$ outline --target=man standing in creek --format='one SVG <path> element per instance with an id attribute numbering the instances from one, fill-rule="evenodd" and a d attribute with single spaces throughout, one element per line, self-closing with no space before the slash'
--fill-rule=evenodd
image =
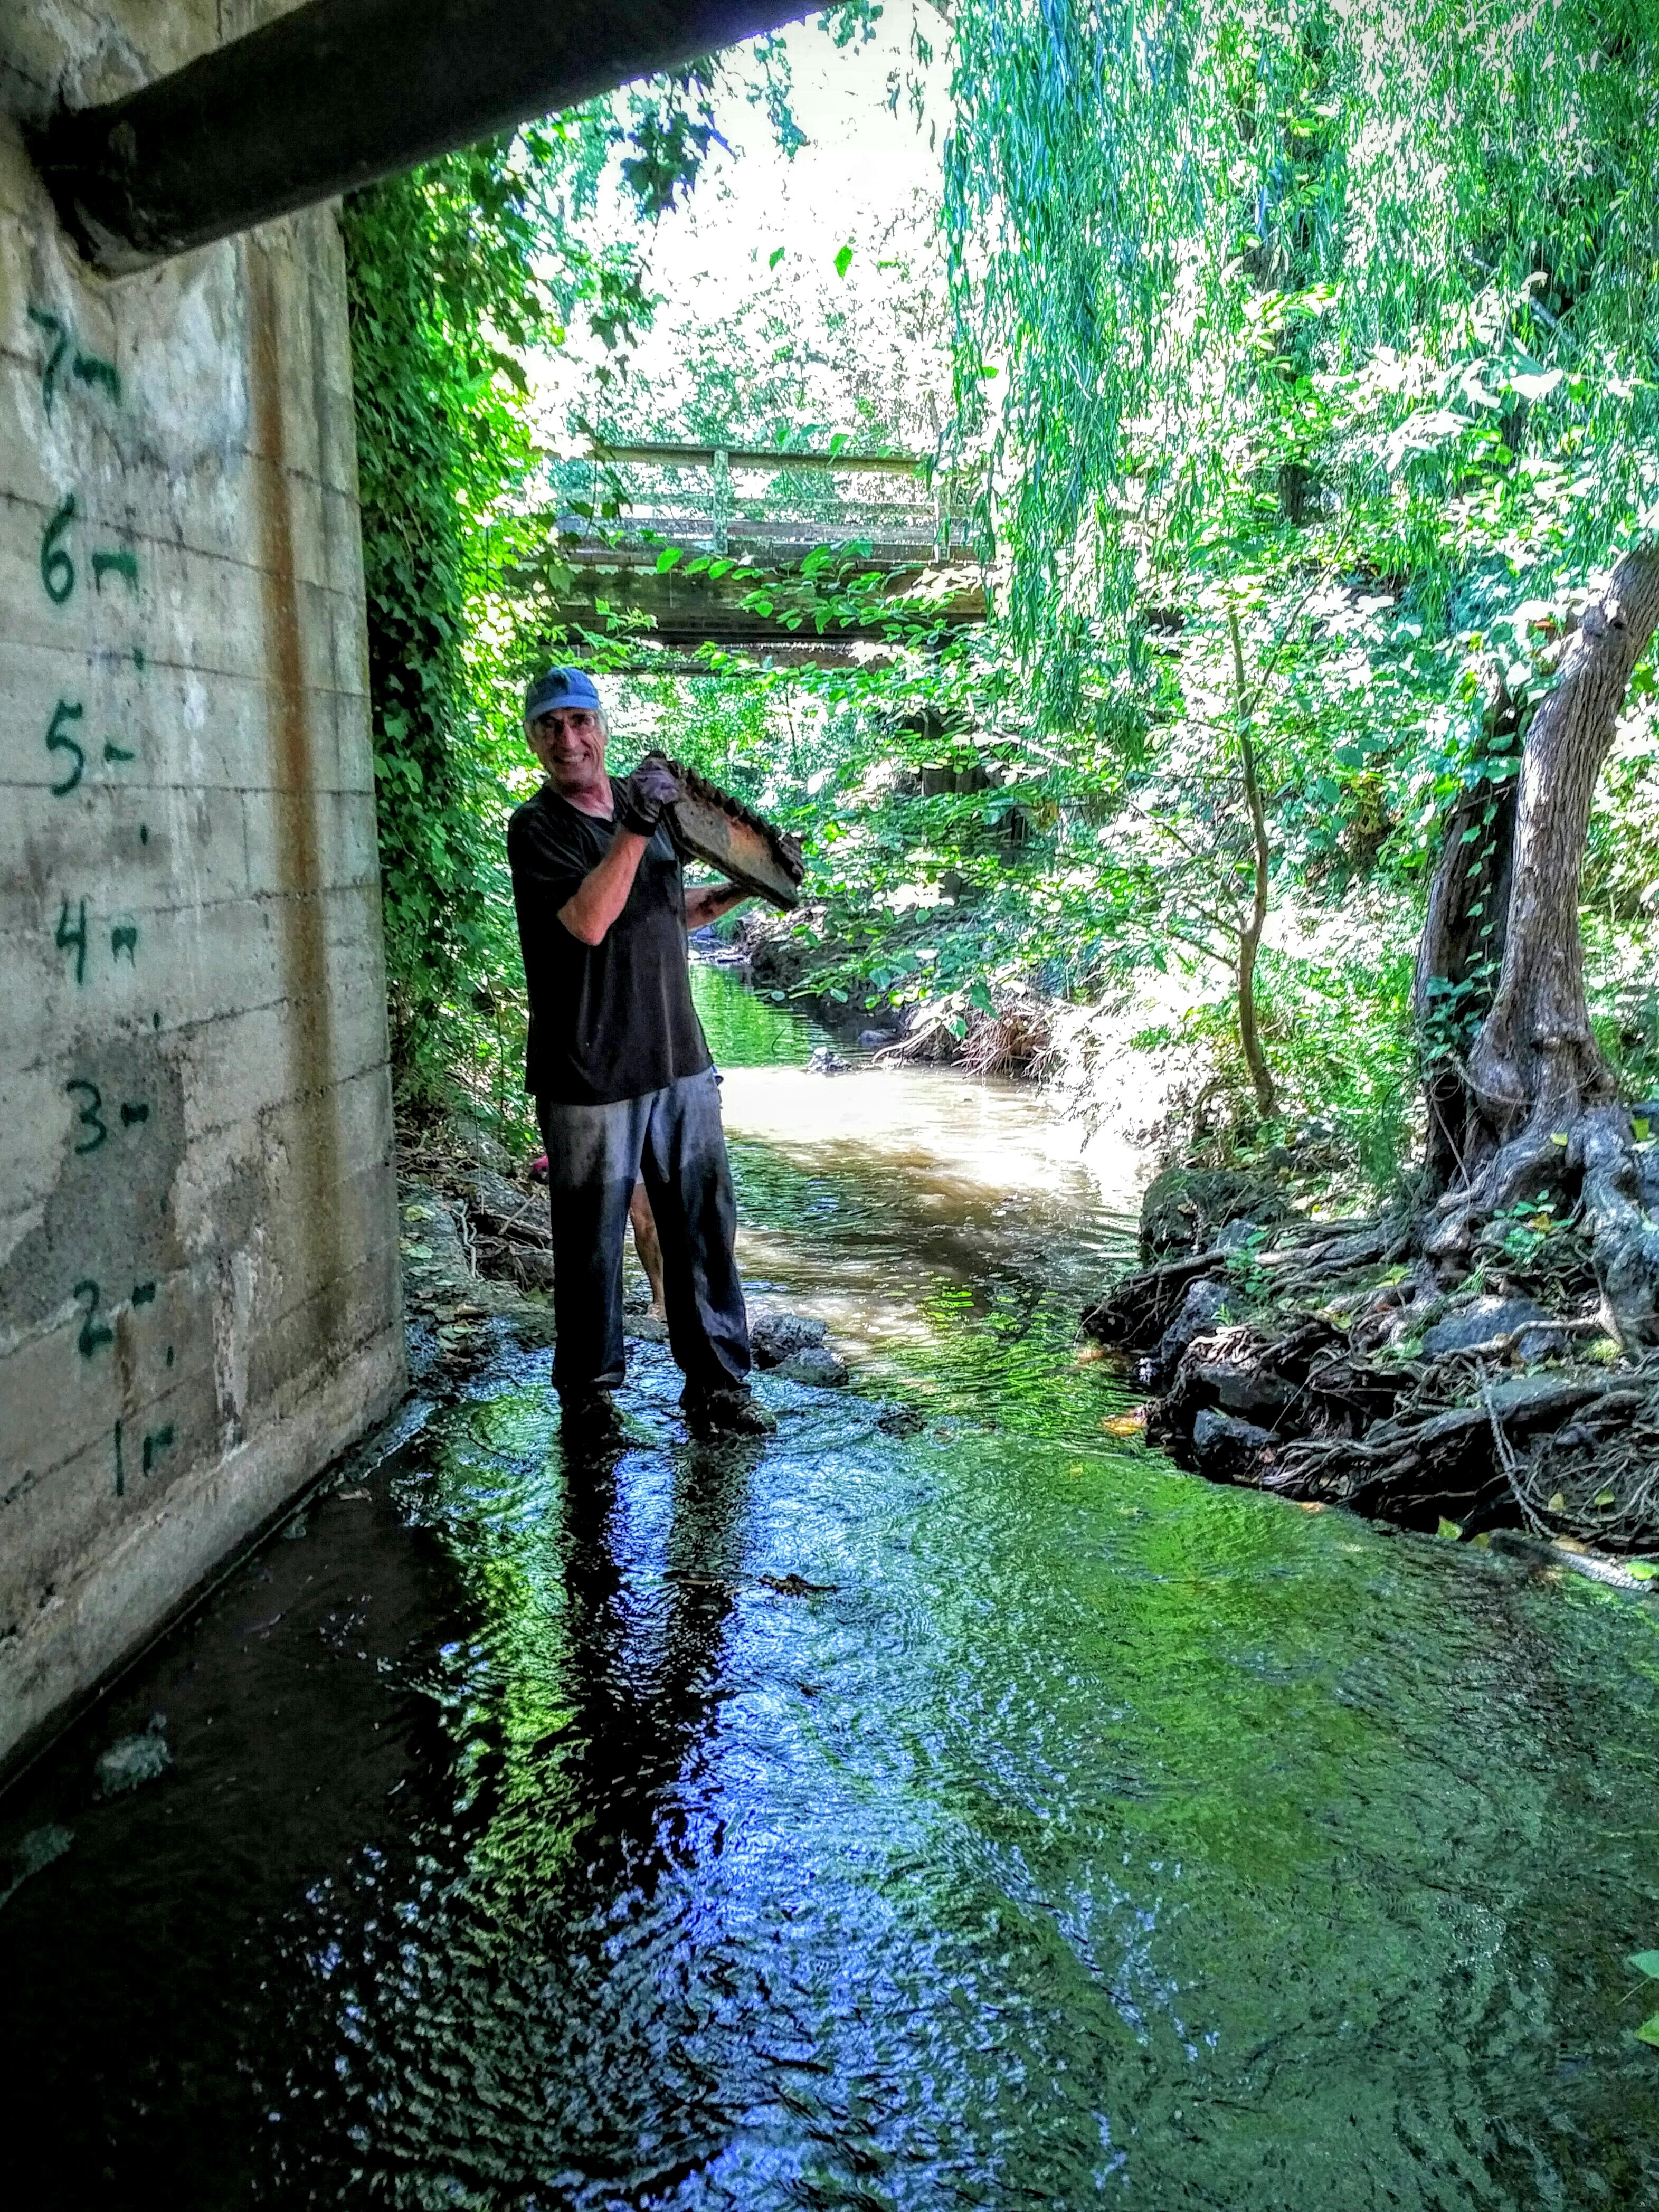
<path id="1" fill-rule="evenodd" d="M 609 726 L 592 681 L 580 670 L 550 669 L 531 684 L 524 707 L 526 740 L 549 780 L 509 820 L 507 848 L 531 1013 L 526 1073 L 546 1150 L 555 1275 L 555 1382 L 567 1437 L 590 1448 L 621 1433 L 612 1393 L 623 1379 L 623 1247 L 635 1182 L 643 1176 L 659 1237 L 671 1352 L 686 1379 L 681 1405 L 699 1438 L 769 1434 L 775 1424 L 750 1395 L 748 1318 L 734 1258 L 735 1207 L 715 1072 L 690 994 L 686 935 L 726 913 L 749 894 L 727 883 L 689 891 L 663 813 L 678 794 L 672 776 L 651 762 L 622 782 L 605 771 Z"/>

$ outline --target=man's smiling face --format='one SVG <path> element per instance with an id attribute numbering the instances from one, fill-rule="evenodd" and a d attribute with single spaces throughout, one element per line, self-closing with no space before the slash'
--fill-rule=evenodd
<path id="1" fill-rule="evenodd" d="M 546 771 L 556 792 L 562 795 L 605 787 L 605 757 L 608 736 L 601 714 L 590 708 L 572 706 L 549 709 L 527 725 L 527 737 L 532 750 Z"/>

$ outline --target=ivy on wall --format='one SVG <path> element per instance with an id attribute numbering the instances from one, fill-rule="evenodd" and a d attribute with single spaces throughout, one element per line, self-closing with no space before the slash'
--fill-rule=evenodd
<path id="1" fill-rule="evenodd" d="M 350 196 L 343 210 L 358 441 L 374 744 L 393 1067 L 401 1103 L 435 1106 L 460 1091 L 520 1119 L 514 1096 L 521 993 L 501 829 L 520 672 L 505 662 L 478 617 L 516 549 L 515 500 L 536 465 L 522 352 L 560 342 L 568 317 L 579 309 L 622 343 L 649 316 L 636 264 L 624 254 L 592 255 L 569 227 L 617 133 L 605 110 L 590 108 L 544 129 L 487 143 Z"/>

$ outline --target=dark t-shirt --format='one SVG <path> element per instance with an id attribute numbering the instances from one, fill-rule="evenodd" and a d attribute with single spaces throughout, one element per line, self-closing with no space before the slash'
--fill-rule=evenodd
<path id="1" fill-rule="evenodd" d="M 600 945 L 586 946 L 558 921 L 558 913 L 611 847 L 615 823 L 581 813 L 545 786 L 510 817 L 507 843 L 531 1012 L 526 1081 L 530 1091 L 559 1103 L 608 1103 L 643 1095 L 709 1068 L 712 1060 L 690 996 L 681 861 L 665 826 L 659 827 L 643 853 L 627 903 Z"/>

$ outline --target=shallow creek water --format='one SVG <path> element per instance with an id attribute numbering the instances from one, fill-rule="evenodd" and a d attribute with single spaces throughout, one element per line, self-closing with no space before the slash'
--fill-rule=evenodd
<path id="1" fill-rule="evenodd" d="M 0 1910 L 9 2160 L 27 2203 L 657 2207 L 1528 2207 L 1659 2203 L 1659 2057 L 1630 2033 L 1649 2009 L 1624 1954 L 1659 1943 L 1659 1644 L 1639 1605 L 1460 1548 L 1203 1485 L 1103 1428 L 1127 1402 L 1103 1369 L 1073 1362 L 1074 1318 L 1127 1234 L 1115 1200 L 1031 1092 L 922 1071 L 805 1072 L 811 1036 L 714 973 L 698 981 L 721 1061 L 752 1292 L 823 1316 L 855 1369 L 846 1393 L 764 1382 L 781 1429 L 764 1447 L 711 1454 L 685 1443 L 665 1352 L 633 1348 L 630 1449 L 607 1478 L 566 1470 L 538 1356 L 505 1352 L 461 1404 L 344 1477 L 162 1644 L 0 1805 L 0 1845 L 33 1867 Z M 97 1797 L 93 1761 L 161 1712 L 173 1763 L 130 1794 Z"/>

